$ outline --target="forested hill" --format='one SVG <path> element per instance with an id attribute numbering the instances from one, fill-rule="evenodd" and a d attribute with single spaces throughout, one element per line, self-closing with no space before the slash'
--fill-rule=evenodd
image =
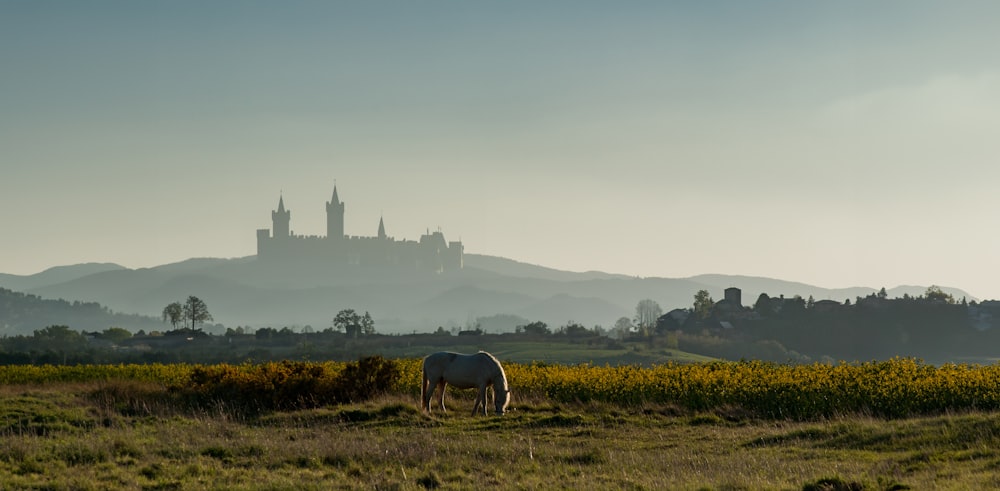
<path id="1" fill-rule="evenodd" d="M 4 273 L 0 273 L 0 285 L 18 291 L 29 291 L 36 288 L 68 282 L 89 275 L 108 271 L 125 270 L 123 266 L 113 263 L 83 263 L 83 264 L 56 266 L 32 275 L 16 275 Z"/>
<path id="2" fill-rule="evenodd" d="M 622 318 L 632 318 L 641 299 L 651 299 L 666 311 L 690 307 L 695 294 L 704 289 L 715 299 L 721 299 L 728 287 L 741 289 L 743 303 L 750 303 L 761 294 L 842 302 L 876 293 L 876 288 L 864 287 L 831 289 L 770 278 L 722 275 L 703 275 L 686 278 L 633 277 L 597 272 L 567 272 L 493 256 L 466 254 L 464 269 L 437 274 L 397 268 L 362 268 L 348 265 L 302 262 L 260 262 L 254 255 L 240 258 L 197 258 L 150 268 L 130 269 L 114 264 L 86 264 L 58 267 L 30 276 L 0 275 L 0 287 L 36 296 L 26 305 L 0 311 L 0 334 L 17 330 L 26 335 L 52 324 L 91 331 L 111 327 L 150 331 L 166 305 L 192 295 L 204 300 L 223 331 L 227 327 L 294 327 L 327 328 L 338 311 L 348 309 L 371 313 L 380 333 L 434 332 L 438 327 L 470 327 L 481 319 L 503 316 L 559 326 L 571 322 L 609 328 Z M 886 288 L 890 297 L 922 295 L 927 287 Z M 517 322 L 491 325 L 490 332 L 514 332 Z M 958 289 L 942 288 L 956 299 L 977 300 Z M 44 304 L 42 298 L 80 301 Z M 154 318 L 116 315 L 112 312 L 140 314 Z M 68 312 L 86 301 L 81 311 Z"/>
<path id="3" fill-rule="evenodd" d="M 99 331 L 114 326 L 127 326 L 131 329 L 162 330 L 164 326 L 160 319 L 138 315 L 117 313 L 95 302 L 87 302 L 45 299 L 38 296 L 0 288 L 0 336 L 7 336 L 23 334 L 30 334 L 34 331 L 50 325 L 67 325 L 76 330 L 91 331 Z"/>

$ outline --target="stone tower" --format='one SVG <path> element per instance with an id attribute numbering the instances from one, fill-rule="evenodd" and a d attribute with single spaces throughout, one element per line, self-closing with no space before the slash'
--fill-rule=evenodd
<path id="1" fill-rule="evenodd" d="M 335 183 L 332 196 L 331 201 L 326 203 L 327 219 L 327 238 L 339 240 L 345 238 L 344 228 L 345 204 L 339 200 L 337 189 Z"/>
<path id="2" fill-rule="evenodd" d="M 734 287 L 729 287 L 724 290 L 724 299 L 734 307 L 742 307 L 741 293 L 741 289 Z"/>
<path id="3" fill-rule="evenodd" d="M 273 234 L 274 238 L 286 238 L 290 236 L 290 231 L 289 227 L 290 219 L 290 211 L 286 211 L 283 201 L 283 195 L 279 199 L 278 209 L 276 211 L 272 211 Z"/>

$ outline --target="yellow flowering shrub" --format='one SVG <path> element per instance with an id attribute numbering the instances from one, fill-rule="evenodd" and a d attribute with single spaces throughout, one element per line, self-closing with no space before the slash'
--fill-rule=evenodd
<path id="1" fill-rule="evenodd" d="M 898 358 L 892 360 L 854 363 L 798 365 L 755 361 L 657 365 L 650 367 L 503 363 L 513 393 L 567 403 L 592 401 L 627 406 L 667 404 L 693 411 L 708 411 L 721 408 L 739 408 L 757 417 L 807 419 L 861 413 L 882 417 L 902 417 L 951 411 L 1000 410 L 1000 365 L 947 364 L 935 367 L 914 359 Z M 160 383 L 202 401 L 234 401 L 261 409 L 289 409 L 359 400 L 384 392 L 413 396 L 420 395 L 422 359 L 385 360 L 374 356 L 355 363 L 329 362 L 280 362 L 234 365 L 190 365 L 186 364 L 43 366 L 0 366 L 0 382 L 4 385 L 122 380 L 133 380 Z"/>
<path id="2" fill-rule="evenodd" d="M 869 413 L 877 416 L 896 417 L 960 410 L 1000 410 L 1000 366 L 956 365 L 931 366 L 913 359 L 896 358 L 886 361 L 855 364 L 779 364 L 756 361 L 658 365 L 647 368 L 632 366 L 604 366 L 510 365 L 507 371 L 516 390 L 545 395 L 555 400 L 566 402 L 592 400 L 625 405 L 670 403 L 695 411 L 701 411 L 724 407 L 739 407 L 759 416 L 797 419 L 823 417 L 847 413 Z"/>

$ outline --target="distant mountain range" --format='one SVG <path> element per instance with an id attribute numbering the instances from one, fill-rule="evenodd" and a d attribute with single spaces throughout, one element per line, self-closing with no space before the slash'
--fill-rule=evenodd
<path id="1" fill-rule="evenodd" d="M 760 293 L 840 301 L 869 295 L 877 289 L 866 287 L 831 289 L 768 278 L 714 274 L 682 278 L 642 278 L 598 272 L 567 272 L 493 256 L 465 254 L 465 269 L 441 274 L 385 268 L 334 267 L 311 264 L 276 264 L 257 261 L 255 256 L 233 259 L 198 258 L 151 268 L 131 269 L 108 263 L 92 263 L 57 267 L 29 276 L 0 274 L 0 287 L 52 299 L 99 303 L 115 312 L 159 318 L 165 305 L 195 295 L 206 302 L 216 321 L 228 327 L 258 327 L 311 326 L 316 330 L 327 328 L 338 311 L 348 308 L 372 313 L 379 333 L 429 332 L 439 327 L 473 327 L 477 318 L 505 314 L 534 321 L 539 320 L 556 327 L 571 321 L 588 326 L 601 325 L 609 328 L 621 316 L 633 317 L 638 301 L 648 298 L 657 301 L 665 311 L 692 306 L 694 293 L 704 288 L 718 301 L 727 287 L 741 288 L 743 305 L 752 305 Z M 900 286 L 887 290 L 890 298 L 923 295 L 927 286 Z M 965 291 L 943 287 L 944 292 L 973 300 Z M 6 324 L 0 311 L 0 327 Z"/>

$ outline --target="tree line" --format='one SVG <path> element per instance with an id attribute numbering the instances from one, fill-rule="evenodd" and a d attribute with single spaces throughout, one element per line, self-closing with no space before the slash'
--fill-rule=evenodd
<path id="1" fill-rule="evenodd" d="M 994 313 L 1000 320 L 1000 304 L 993 302 L 979 304 L 956 298 L 933 285 L 921 295 L 890 299 L 884 288 L 865 297 L 837 301 L 785 296 L 772 297 L 765 293 L 760 294 L 752 306 L 734 305 L 727 300 L 715 301 L 706 289 L 697 292 L 690 307 L 664 313 L 653 300 L 639 301 L 634 318 L 620 318 L 614 330 L 636 339 L 668 338 L 682 350 L 732 359 L 739 352 L 759 354 L 766 351 L 769 357 L 781 361 L 782 354 L 789 360 L 865 360 L 901 356 L 915 356 L 933 360 L 951 360 L 966 357 L 992 357 L 1000 337 L 1000 329 L 990 328 Z"/>
<path id="2" fill-rule="evenodd" d="M 639 300 L 632 317 L 620 317 L 609 330 L 598 325 L 590 328 L 572 321 L 553 328 L 543 321 L 522 320 L 514 328 L 513 336 L 565 338 L 622 347 L 622 342 L 640 342 L 654 348 L 673 349 L 729 359 L 757 358 L 775 361 L 846 360 L 881 359 L 898 355 L 922 357 L 931 360 L 995 356 L 993 348 L 1000 340 L 1000 329 L 974 328 L 972 319 L 1000 318 L 1000 302 L 979 303 L 956 299 L 934 286 L 920 296 L 889 299 L 884 288 L 870 295 L 840 302 L 809 298 L 760 295 L 752 306 L 732 305 L 725 300 L 716 302 L 706 289 L 695 292 L 691 306 L 666 312 L 652 299 Z M 141 329 L 134 333 L 120 327 L 75 331 L 66 324 L 53 324 L 26 334 L 0 336 L 0 363 L 62 363 L 112 361 L 161 362 L 236 361 L 288 357 L 339 357 L 364 345 L 356 344 L 370 338 L 370 346 L 395 342 L 379 334 L 371 313 L 345 309 L 337 312 L 324 330 L 264 327 L 255 329 L 247 327 L 228 328 L 223 335 L 211 336 L 199 327 L 214 320 L 205 301 L 191 295 L 183 302 L 172 302 L 163 308 L 161 325 L 169 323 L 170 330 Z M 455 333 L 442 327 L 424 336 L 436 336 L 430 344 L 449 345 L 445 336 L 487 336 L 478 321 Z"/>
<path id="3" fill-rule="evenodd" d="M 308 348 L 308 345 L 342 345 L 344 339 L 356 339 L 377 335 L 374 320 L 368 311 L 360 314 L 351 309 L 343 309 L 335 315 L 329 328 L 315 333 L 308 327 L 299 332 L 286 326 L 280 329 L 265 327 L 254 330 L 241 327 L 227 329 L 223 336 L 211 336 L 200 327 L 205 323 L 215 321 L 206 302 L 193 294 L 183 302 L 171 302 L 163 308 L 161 318 L 171 329 L 161 331 L 140 329 L 134 333 L 121 327 L 110 327 L 103 330 L 74 330 L 67 324 L 53 324 L 26 334 L 5 335 L 0 338 L 0 364 L 64 364 L 85 363 L 243 361 L 253 357 L 268 359 L 272 358 L 266 350 L 291 346 Z M 243 352 L 218 353 L 219 344 L 229 347 L 239 346 L 249 351 Z M 99 307 L 101 312 L 111 312 L 97 304 L 87 304 L 87 308 Z"/>

